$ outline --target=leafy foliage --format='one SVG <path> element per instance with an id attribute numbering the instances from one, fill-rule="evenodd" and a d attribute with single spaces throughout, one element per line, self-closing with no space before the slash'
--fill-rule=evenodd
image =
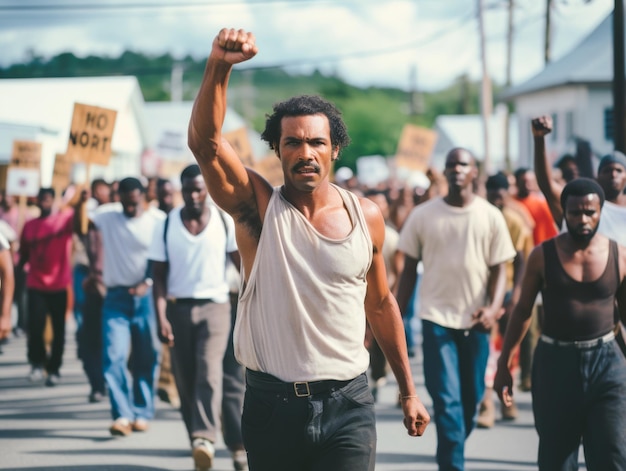
<path id="1" fill-rule="evenodd" d="M 270 112 L 273 104 L 297 94 L 318 94 L 334 102 L 342 111 L 352 139 L 352 144 L 344 150 L 339 161 L 341 166 L 348 166 L 355 170 L 356 158 L 365 155 L 394 155 L 403 126 L 408 123 L 431 127 L 439 114 L 456 114 L 477 113 L 479 108 L 479 86 L 463 77 L 440 91 L 420 94 L 421 110 L 416 114 L 413 104 L 416 97 L 410 93 L 399 89 L 374 87 L 364 88 L 355 87 L 334 76 L 327 76 L 317 71 L 309 75 L 293 75 L 281 69 L 272 68 L 260 69 L 237 69 L 233 71 L 229 91 L 229 104 L 258 131 L 263 130 L 266 113 Z M 166 101 L 170 99 L 170 92 L 172 68 L 177 64 L 184 69 L 183 99 L 193 100 L 201 83 L 206 58 L 197 60 L 190 56 L 177 60 L 170 55 L 150 56 L 130 51 L 126 51 L 117 58 L 89 56 L 81 58 L 69 52 L 63 53 L 46 60 L 32 53 L 29 63 L 15 64 L 0 69 L 0 78 L 22 78 L 132 75 L 137 76 L 145 101 Z"/>

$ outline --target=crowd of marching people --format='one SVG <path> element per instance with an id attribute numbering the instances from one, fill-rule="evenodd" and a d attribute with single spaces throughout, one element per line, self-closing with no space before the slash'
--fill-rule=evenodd
<path id="1" fill-rule="evenodd" d="M 17 312 L 8 329 L 4 320 L 2 332 L 28 336 L 29 379 L 53 388 L 61 379 L 67 311 L 73 312 L 78 352 L 90 387 L 89 402 L 111 401 L 111 434 L 121 436 L 147 430 L 155 410 L 155 394 L 180 409 L 198 469 L 210 469 L 217 433 L 223 433 L 236 469 L 248 469 L 240 422 L 245 384 L 243 368 L 234 357 L 233 334 L 240 284 L 240 261 L 232 218 L 211 201 L 199 165 L 192 164 L 181 173 L 178 185 L 173 180 L 124 178 L 114 186 L 101 179 L 93 180 L 89 192 L 71 186 L 62 196 L 42 187 L 35 202 L 21 215 L 13 197 L 3 195 L 0 213 L 0 274 L 3 286 L 0 302 L 4 312 Z M 535 171 L 522 167 L 511 173 L 497 172 L 480 181 L 473 156 L 462 148 L 449 153 L 445 168 L 365 186 L 345 167 L 332 177 L 336 185 L 376 203 L 386 223 L 383 253 L 389 287 L 400 303 L 408 355 L 413 357 L 421 344 L 426 385 L 432 400 L 438 439 L 437 457 L 440 469 L 463 469 L 463 444 L 473 427 L 493 428 L 497 417 L 494 396 L 504 394 L 494 377 L 517 372 L 520 390 L 532 390 L 532 353 L 550 334 L 566 327 L 548 319 L 542 295 L 521 300 L 523 274 L 533 249 L 567 230 L 567 211 L 559 200 L 566 184 L 580 179 L 570 162 L 569 173 L 548 165 L 542 140 L 552 127 L 548 117 L 535 122 Z M 626 157 L 616 152 L 600 159 L 595 185 L 585 190 L 602 194 L 602 217 L 597 231 L 623 244 L 626 225 Z M 389 368 L 384 354 L 368 325 L 364 341 L 369 353 L 369 384 L 375 401 L 379 388 L 386 383 Z M 457 293 L 462 289 L 483 291 L 477 298 L 494 299 L 492 306 L 462 306 L 466 294 L 460 294 L 456 311 L 475 312 L 463 320 L 445 314 L 452 293 Z M 516 328 L 518 351 L 503 340 L 517 304 L 528 308 L 525 329 Z M 542 445 L 555 430 L 542 425 L 540 451 L 554 461 L 564 444 Z M 515 420 L 517 413 L 510 388 L 500 410 L 502 420 Z M 466 259 L 487 227 L 490 240 L 483 248 L 490 252 L 501 246 L 502 254 L 478 253 Z M 504 360 L 498 360 L 504 345 Z"/>
<path id="2" fill-rule="evenodd" d="M 52 388 L 61 380 L 67 313 L 73 313 L 79 355 L 90 387 L 89 402 L 110 401 L 112 422 L 109 432 L 117 437 L 148 430 L 157 395 L 181 410 L 197 469 L 210 469 L 217 435 L 222 432 L 236 469 L 248 469 L 240 417 L 245 387 L 244 369 L 235 358 L 233 336 L 240 286 L 240 260 L 232 218 L 211 201 L 199 165 L 187 166 L 177 180 L 124 178 L 114 186 L 97 178 L 88 191 L 72 186 L 61 196 L 44 187 L 24 214 L 19 214 L 13 197 L 3 195 L 0 213 L 0 274 L 3 286 L 0 304 L 3 310 L 15 313 L 8 329 L 3 315 L 3 334 L 26 335 L 30 380 Z M 473 155 L 464 149 L 452 149 L 443 168 L 414 173 L 407 179 L 389 179 L 373 187 L 364 185 L 345 167 L 332 176 L 334 184 L 375 203 L 385 220 L 383 255 L 389 288 L 398 300 L 404 323 L 404 338 L 410 358 L 421 345 L 427 390 L 431 396 L 438 440 L 437 459 L 441 469 L 463 469 L 463 444 L 474 426 L 489 428 L 496 424 L 495 396 L 502 396 L 502 376 L 508 389 L 500 411 L 502 421 L 517 418 L 510 372 L 516 373 L 520 390 L 533 391 L 532 352 L 564 326 L 549 320 L 551 313 L 545 311 L 545 295 L 523 299 L 522 279 L 534 249 L 567 231 L 567 210 L 559 200 L 568 182 L 581 181 L 571 164 L 569 173 L 548 165 L 541 139 L 551 130 L 550 118 L 540 118 L 535 124 L 535 171 L 522 167 L 511 173 L 498 172 L 480 180 Z M 599 232 L 619 241 L 626 232 L 626 157 L 616 152 L 600 160 L 595 186 L 583 190 L 603 195 Z M 369 353 L 369 387 L 374 399 L 390 372 L 385 356 L 368 324 L 363 342 Z M 528 308 L 523 329 L 516 323 L 517 349 L 503 339 L 517 304 Z M 542 424 L 540 454 L 553 461 L 565 452 L 563 443 L 543 444 L 554 430 Z M 464 299 L 477 297 L 461 291 L 479 290 L 478 298 L 495 300 L 488 306 L 463 306 Z M 454 311 L 472 313 L 462 320 L 445 313 L 449 302 L 457 302 Z M 480 244 L 487 253 L 470 253 Z"/>
<path id="3" fill-rule="evenodd" d="M 29 380 L 52 388 L 61 381 L 66 321 L 73 313 L 78 354 L 90 388 L 88 402 L 110 401 L 112 423 L 108 432 L 116 437 L 147 431 L 154 414 L 157 395 L 181 410 L 198 469 L 210 469 L 217 434 L 222 432 L 236 470 L 248 469 L 241 435 L 240 420 L 244 387 L 244 371 L 234 358 L 232 335 L 239 283 L 237 251 L 231 219 L 208 200 L 206 187 L 197 165 L 191 164 L 179 176 L 180 184 L 164 179 L 123 178 L 114 186 L 99 178 L 93 181 L 89 192 L 80 186 L 68 188 L 59 199 L 52 188 L 42 188 L 28 214 L 18 215 L 12 196 L 3 196 L 0 231 L 0 273 L 2 277 L 3 323 L 3 337 L 27 335 L 27 358 L 30 365 Z M 13 288 L 13 280 L 24 280 Z"/>
<path id="4" fill-rule="evenodd" d="M 258 51 L 253 34 L 224 28 L 215 39 L 190 123 L 189 145 L 197 160 L 173 179 L 124 178 L 114 185 L 94 179 L 89 190 L 76 185 L 61 195 L 42 187 L 31 211 L 18 210 L 12 197 L 4 195 L 0 207 L 0 335 L 26 335 L 30 380 L 52 388 L 61 381 L 67 312 L 74 312 L 78 350 L 89 385 L 89 402 L 109 401 L 112 421 L 108 433 L 120 437 L 149 430 L 157 395 L 180 409 L 196 470 L 212 468 L 217 437 L 222 434 L 236 470 L 373 470 L 376 450 L 375 400 L 390 371 L 395 375 L 406 433 L 421 437 L 433 416 L 437 437 L 436 460 L 440 470 L 464 470 L 466 440 L 475 427 L 495 427 L 497 394 L 502 420 L 516 420 L 515 387 L 532 392 L 539 470 L 577 469 L 580 443 L 589 470 L 626 470 L 626 358 L 621 324 L 626 318 L 626 156 L 617 151 L 600 158 L 594 178 L 580 178 L 573 159 L 562 159 L 557 170 L 548 162 L 544 140 L 553 128 L 549 116 L 533 119 L 534 166 L 480 177 L 477 159 L 467 148 L 450 149 L 444 167 L 366 187 L 346 167 L 332 174 L 341 150 L 350 140 L 339 111 L 330 102 L 315 96 L 298 96 L 275 105 L 262 136 L 281 161 L 285 185 L 273 188 L 261 175 L 245 167 L 222 135 L 229 73 L 233 65 L 252 59 Z M 417 394 L 410 361 L 420 346 L 424 381 L 433 406 L 428 411 Z M 15 325 L 9 322 L 12 304 L 18 313 Z"/>

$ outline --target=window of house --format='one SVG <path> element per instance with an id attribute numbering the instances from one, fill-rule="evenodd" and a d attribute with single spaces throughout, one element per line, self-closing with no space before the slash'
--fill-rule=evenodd
<path id="1" fill-rule="evenodd" d="M 558 139 L 558 114 L 556 113 L 552 113 L 551 118 L 552 116 L 552 132 L 550 133 L 551 139 L 552 142 L 556 142 Z"/>

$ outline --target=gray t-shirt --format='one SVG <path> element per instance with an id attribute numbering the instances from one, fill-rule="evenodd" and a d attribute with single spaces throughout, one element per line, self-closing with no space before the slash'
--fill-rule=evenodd
<path id="1" fill-rule="evenodd" d="M 144 279 L 148 261 L 148 252 L 157 223 L 165 219 L 165 213 L 153 207 L 146 209 L 139 217 L 131 218 L 126 217 L 123 213 L 121 205 L 111 204 L 101 205 L 92 215 L 92 220 L 102 235 L 103 257 L 103 281 L 107 287 L 134 286 Z"/>

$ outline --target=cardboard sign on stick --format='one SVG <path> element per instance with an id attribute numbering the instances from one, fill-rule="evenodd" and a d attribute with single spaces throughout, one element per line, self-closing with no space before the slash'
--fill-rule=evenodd
<path id="1" fill-rule="evenodd" d="M 7 175 L 6 193 L 9 195 L 18 196 L 37 196 L 40 188 L 40 173 L 38 169 L 14 167 L 9 167 Z"/>
<path id="2" fill-rule="evenodd" d="M 88 164 L 108 165 L 112 151 L 111 146 L 117 111 L 79 103 L 75 102 L 66 155 L 75 162 L 84 162 Z"/>
<path id="3" fill-rule="evenodd" d="M 224 138 L 228 141 L 245 166 L 252 167 L 254 164 L 254 158 L 252 148 L 248 136 L 246 127 L 243 127 L 236 130 L 229 132 L 223 134 Z"/>
<path id="4" fill-rule="evenodd" d="M 432 153 L 437 139 L 437 133 L 430 129 L 410 124 L 405 124 L 401 134 L 396 155 L 396 166 L 413 170 L 418 170 L 425 173 L 427 171 Z"/>
<path id="5" fill-rule="evenodd" d="M 261 175 L 273 186 L 280 186 L 284 184 L 284 176 L 281 164 L 281 162 L 274 153 L 272 153 L 256 163 L 253 168 Z"/>
<path id="6" fill-rule="evenodd" d="M 173 179 L 178 180 L 182 172 L 185 168 L 194 162 L 183 161 L 177 160 L 162 160 L 159 171 L 159 176 L 166 179 Z"/>
<path id="7" fill-rule="evenodd" d="M 0 164 L 0 190 L 5 190 L 6 188 L 6 184 L 8 168 L 8 164 Z"/>
<path id="8" fill-rule="evenodd" d="M 10 166 L 13 167 L 26 168 L 39 170 L 40 166 L 42 146 L 38 141 L 32 141 L 14 140 L 13 145 Z"/>

